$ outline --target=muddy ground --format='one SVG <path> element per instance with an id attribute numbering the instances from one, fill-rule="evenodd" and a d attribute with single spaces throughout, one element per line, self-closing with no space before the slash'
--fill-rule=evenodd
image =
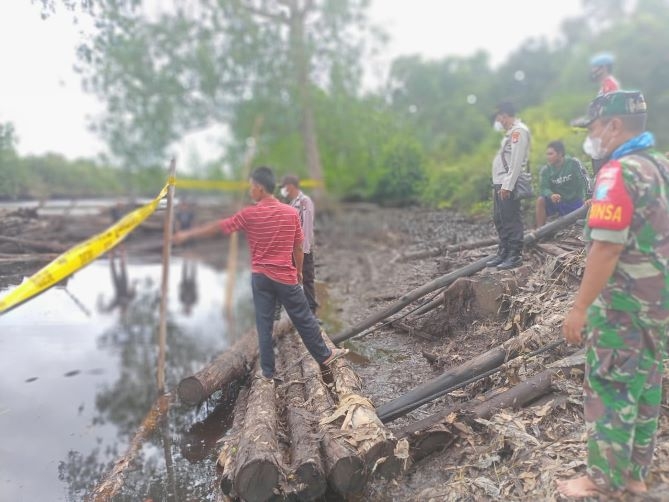
<path id="1" fill-rule="evenodd" d="M 378 406 L 484 352 L 535 324 L 547 327 L 545 343 L 561 340 L 560 323 L 577 288 L 585 253 L 579 245 L 581 230 L 576 224 L 545 243 L 544 249 L 526 249 L 525 267 L 513 272 L 479 272 L 474 280 L 518 280 L 521 289 L 499 302 L 499 315 L 478 315 L 468 302 L 452 296 L 451 304 L 419 317 L 407 316 L 403 322 L 416 330 L 413 335 L 387 326 L 371 330 L 364 336 L 346 343 L 361 357 L 352 359 L 368 396 Z M 582 371 L 574 368 L 557 382 L 555 392 L 531 407 L 517 411 L 505 410 L 492 417 L 487 424 L 456 422 L 448 426 L 458 437 L 452 445 L 417 462 L 400 478 L 372 482 L 360 500 L 396 501 L 505 500 L 560 500 L 554 482 L 584 471 L 585 450 L 581 391 Z M 470 219 L 451 212 L 416 209 L 375 209 L 365 206 L 345 211 L 322 225 L 318 235 L 317 278 L 326 284 L 335 316 L 345 328 L 380 310 L 410 290 L 493 251 L 495 247 L 406 261 L 400 256 L 434 247 L 435 241 L 444 244 L 483 239 L 495 233 L 489 218 Z M 577 348 L 564 345 L 523 362 L 510 371 L 475 382 L 388 424 L 392 430 L 400 431 L 401 427 L 449 406 L 475 399 L 494 388 L 506 388 L 544 369 L 546 365 L 572 353 Z M 669 410 L 665 394 L 660 438 L 649 482 L 650 494 L 638 500 L 669 500 Z M 559 258 L 551 255 L 561 243 L 565 255 Z M 437 363 L 431 363 L 423 354 L 437 356 Z"/>
<path id="2" fill-rule="evenodd" d="M 580 230 L 576 225 L 559 234 L 542 248 L 525 249 L 525 267 L 511 272 L 479 272 L 474 279 L 518 284 L 520 289 L 495 297 L 497 309 L 480 311 L 472 298 L 454 295 L 450 303 L 419 317 L 408 313 L 402 320 L 413 332 L 382 326 L 344 343 L 353 350 L 350 359 L 363 382 L 365 393 L 378 406 L 494 347 L 536 324 L 543 327 L 541 344 L 560 340 L 560 322 L 576 289 L 583 264 L 583 249 L 579 242 Z M 413 464 L 405 473 L 391 480 L 374 479 L 358 500 L 390 501 L 511 500 L 559 500 L 554 482 L 584 471 L 585 450 L 581 391 L 582 371 L 577 368 L 565 372 L 554 386 L 554 392 L 526 409 L 501 411 L 485 422 L 474 422 L 455 417 L 444 426 L 453 433 L 454 443 Z M 495 234 L 489 218 L 471 219 L 452 212 L 416 208 L 384 209 L 369 205 L 349 205 L 319 216 L 317 227 L 316 275 L 323 305 L 320 315 L 331 334 L 352 325 L 383 308 L 407 292 L 435 278 L 494 251 L 494 247 L 443 254 L 422 259 L 403 260 L 402 255 L 435 247 L 487 238 Z M 399 431 L 403 426 L 450 406 L 480 398 L 492 389 L 509 388 L 577 349 L 563 344 L 532 358 L 523 359 L 506 370 L 468 385 L 387 424 L 391 430 Z M 47 240 L 68 245 L 109 223 L 105 215 L 74 224 L 69 217 L 47 221 L 35 215 L 28 223 L 7 225 L 7 215 L 0 219 L 0 234 L 31 240 Z M 669 491 L 669 409 L 665 396 L 659 442 L 649 482 L 650 494 L 637 500 L 667 500 Z M 20 277 L 39 266 L 39 262 L 12 266 L 1 262 L 13 253 L 35 251 L 0 242 L 0 284 L 18 283 Z M 144 252 L 158 252 L 160 240 L 157 220 L 141 229 L 126 244 Z M 217 267 L 225 267 L 225 257 L 219 242 L 209 241 L 189 249 Z M 197 221 L 204 221 L 217 211 L 198 212 Z"/>

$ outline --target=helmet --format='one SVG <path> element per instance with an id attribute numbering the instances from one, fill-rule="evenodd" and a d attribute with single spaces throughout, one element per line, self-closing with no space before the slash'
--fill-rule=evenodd
<path id="1" fill-rule="evenodd" d="M 590 66 L 594 67 L 607 66 L 612 66 L 614 62 L 614 56 L 609 53 L 601 53 L 592 57 L 590 61 Z"/>

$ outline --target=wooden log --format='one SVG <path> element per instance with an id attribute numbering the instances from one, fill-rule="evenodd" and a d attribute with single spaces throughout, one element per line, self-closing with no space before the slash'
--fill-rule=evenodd
<path id="1" fill-rule="evenodd" d="M 403 262 L 439 256 L 449 252 L 459 252 L 465 250 L 482 248 L 494 245 L 498 243 L 498 238 L 489 238 L 476 241 L 465 242 L 458 244 L 449 244 L 445 242 L 433 243 L 437 246 L 428 249 L 404 254 L 399 257 L 396 261 Z"/>
<path id="2" fill-rule="evenodd" d="M 364 461 L 355 448 L 345 441 L 345 435 L 330 424 L 319 424 L 321 436 L 321 448 L 327 481 L 330 487 L 343 496 L 362 491 L 367 479 L 367 474 Z M 334 408 L 334 403 L 322 378 L 320 367 L 313 358 L 308 356 L 301 359 L 302 372 L 305 383 L 305 393 L 308 409 L 318 416 L 323 417 L 330 414 Z"/>
<path id="3" fill-rule="evenodd" d="M 270 499 L 279 483 L 280 468 L 277 457 L 279 449 L 277 437 L 278 419 L 276 407 L 274 382 L 259 378 L 252 378 L 246 409 L 246 417 L 241 429 L 239 444 L 236 456 L 233 482 L 234 488 L 239 497 L 247 502 L 264 502 Z M 258 362 L 255 370 L 260 371 Z"/>
<path id="4" fill-rule="evenodd" d="M 15 244 L 20 249 L 30 249 L 36 251 L 44 251 L 56 253 L 61 253 L 69 248 L 68 246 L 48 241 L 38 241 L 5 236 L 0 236 L 0 242 L 3 242 Z"/>
<path id="5" fill-rule="evenodd" d="M 245 388 L 240 391 L 235 404 L 232 425 L 225 438 L 223 439 L 217 462 L 217 469 L 220 473 L 220 478 L 219 483 L 222 493 L 227 496 L 235 497 L 233 484 L 236 454 L 238 450 L 239 443 L 239 439 L 245 418 L 248 399 L 249 390 Z"/>
<path id="6" fill-rule="evenodd" d="M 361 395 L 362 391 L 360 378 L 352 369 L 346 359 L 340 358 L 330 366 L 334 384 L 334 388 L 339 400 L 337 408 L 329 420 L 344 417 L 341 430 L 349 433 L 348 441 L 355 445 L 358 451 L 364 459 L 368 470 L 370 474 L 378 471 L 380 475 L 389 476 L 401 470 L 402 459 L 397 459 L 394 454 L 397 441 L 393 433 L 386 428 L 380 420 L 372 403 Z M 332 350 L 334 346 L 325 335 L 326 342 Z"/>
<path id="7" fill-rule="evenodd" d="M 459 278 L 471 275 L 485 268 L 489 257 L 484 257 L 466 266 L 437 278 L 430 282 L 405 294 L 397 301 L 340 333 L 330 337 L 334 343 L 338 344 L 358 334 L 393 315 L 418 299 L 434 291 L 444 288 Z M 587 214 L 588 207 L 584 206 L 575 211 L 535 230 L 526 233 L 523 241 L 525 245 L 532 244 L 542 238 L 570 225 Z"/>
<path id="8" fill-rule="evenodd" d="M 562 317 L 557 315 L 547 320 L 545 325 L 534 325 L 519 335 L 455 368 L 451 368 L 438 377 L 422 384 L 405 394 L 382 405 L 378 409 L 378 415 L 382 422 L 386 423 L 406 414 L 424 404 L 443 395 L 444 391 L 462 382 L 500 366 L 507 360 L 515 357 L 528 346 L 547 339 L 552 332 L 562 321 Z"/>
<path id="9" fill-rule="evenodd" d="M 208 365 L 194 375 L 185 378 L 180 381 L 177 391 L 180 400 L 185 404 L 196 405 L 204 401 L 214 392 L 224 386 L 245 376 L 257 355 L 258 349 L 257 335 L 254 328 L 240 338 L 234 345 L 220 355 Z M 292 324 L 286 315 L 281 320 L 275 323 L 273 335 L 278 338 L 292 329 Z"/>
<path id="10" fill-rule="evenodd" d="M 561 369 L 582 365 L 581 357 L 584 352 L 582 348 L 574 354 L 561 360 L 545 370 L 504 391 L 495 390 L 489 393 L 483 401 L 475 400 L 449 407 L 439 412 L 401 428 L 397 432 L 397 437 L 409 439 L 412 456 L 416 461 L 437 450 L 444 448 L 454 441 L 457 429 L 447 425 L 463 417 L 474 418 L 488 418 L 497 412 L 505 408 L 520 408 L 551 392 L 553 379 L 558 375 Z"/>
<path id="11" fill-rule="evenodd" d="M 299 351 L 296 346 L 298 342 L 293 334 L 288 334 L 281 340 L 279 353 L 282 365 L 285 390 L 286 419 L 289 431 L 290 441 L 290 479 L 294 494 L 300 500 L 309 501 L 317 499 L 323 495 L 327 487 L 323 463 L 320 452 L 320 442 L 316 430 L 318 418 L 307 410 L 305 402 L 304 378 L 300 364 L 295 364 L 299 359 Z"/>
<path id="12" fill-rule="evenodd" d="M 125 454 L 119 459 L 115 463 L 111 471 L 108 472 L 93 490 L 93 491 L 84 498 L 85 501 L 100 502 L 105 502 L 111 500 L 118 492 L 122 488 L 127 468 L 131 464 L 140 448 L 144 442 L 155 430 L 159 424 L 161 418 L 167 411 L 173 399 L 173 395 L 168 393 L 159 396 L 137 430 L 131 441 Z"/>
<path id="13" fill-rule="evenodd" d="M 438 338 L 431 335 L 418 330 L 414 327 L 401 320 L 396 320 L 391 323 L 392 327 L 402 331 L 412 336 L 416 336 L 425 340 L 434 342 L 438 340 Z"/>

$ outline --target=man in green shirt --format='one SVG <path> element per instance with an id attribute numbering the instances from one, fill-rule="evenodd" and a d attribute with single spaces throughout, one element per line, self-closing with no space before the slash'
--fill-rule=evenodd
<path id="1" fill-rule="evenodd" d="M 553 141 L 547 146 L 546 153 L 547 164 L 540 170 L 540 195 L 536 201 L 536 226 L 541 227 L 546 223 L 547 217 L 556 214 L 563 216 L 572 212 L 583 206 L 588 183 L 585 173 L 579 161 L 571 156 L 566 156 L 564 144 L 560 141 Z"/>

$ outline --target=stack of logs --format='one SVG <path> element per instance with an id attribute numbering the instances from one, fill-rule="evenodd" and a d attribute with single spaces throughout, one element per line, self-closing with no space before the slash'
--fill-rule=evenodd
<path id="1" fill-rule="evenodd" d="M 392 476 L 406 469 L 408 461 L 408 444 L 406 440 L 397 440 L 378 418 L 372 404 L 360 394 L 362 384 L 345 359 L 337 360 L 327 369 L 322 369 L 311 357 L 295 334 L 291 333 L 278 340 L 278 372 L 282 380 L 273 383 L 257 377 L 251 379 L 247 390 L 242 391 L 235 406 L 233 426 L 223 440 L 218 461 L 221 491 L 228 497 L 238 497 L 248 502 L 260 502 L 270 500 L 314 500 L 322 496 L 328 487 L 343 496 L 361 492 L 370 475 Z"/>

